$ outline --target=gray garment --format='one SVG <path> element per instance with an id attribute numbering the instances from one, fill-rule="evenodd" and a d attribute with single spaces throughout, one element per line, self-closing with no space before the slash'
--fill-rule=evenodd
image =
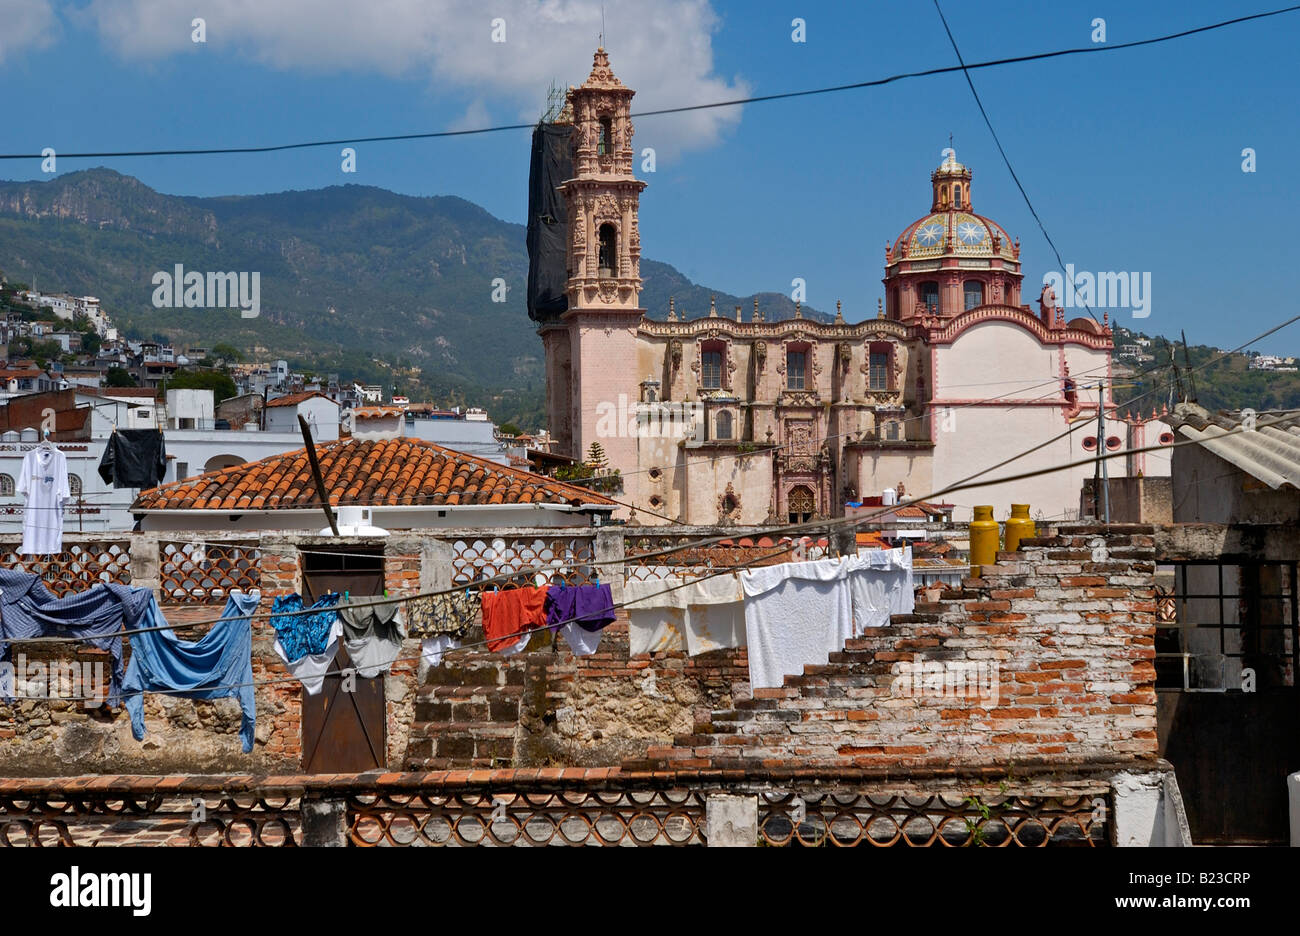
<path id="1" fill-rule="evenodd" d="M 359 597 L 338 606 L 338 614 L 343 627 L 344 644 L 359 675 L 365 679 L 388 673 L 394 660 L 399 656 L 406 631 L 399 614 L 400 603 L 381 604 L 368 607 L 351 607 L 352 604 L 371 602 L 376 599 Z"/>

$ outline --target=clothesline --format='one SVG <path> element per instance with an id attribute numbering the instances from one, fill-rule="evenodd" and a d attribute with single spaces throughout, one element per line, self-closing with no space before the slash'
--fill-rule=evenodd
<path id="1" fill-rule="evenodd" d="M 717 568 L 698 578 L 668 587 L 652 594 L 639 597 L 635 602 L 643 602 L 651 598 L 692 587 L 705 580 L 728 574 L 735 574 L 756 566 L 751 562 L 728 567 Z M 211 691 L 253 688 L 301 680 L 299 676 L 287 675 L 245 682 L 215 685 L 204 688 Z M 561 621 L 540 627 L 523 629 L 493 638 L 493 642 L 514 637 L 518 643 L 526 636 L 535 634 L 542 630 L 554 631 L 565 625 L 579 622 L 584 615 L 576 615 Z M 260 616 L 280 617 L 295 614 L 309 614 L 320 613 L 319 607 L 295 612 L 276 612 L 265 615 L 231 615 L 217 620 L 231 621 Z M 460 643 L 445 650 L 443 656 L 487 646 L 490 640 L 486 636 L 481 640 Z M 60 696 L 46 701 L 103 701 L 102 695 L 90 696 Z M 353 608 L 412 601 L 416 596 L 379 602 L 349 604 Z M 355 670 L 336 670 L 320 674 L 325 678 L 346 678 L 355 675 Z M 192 694 L 191 690 L 147 690 L 155 694 L 186 696 Z M 417 662 L 425 656 L 421 654 L 416 656 L 396 657 L 389 661 L 389 665 L 399 662 Z M 610 609 L 622 609 L 632 602 L 626 600 L 610 604 Z M 169 627 L 153 627 L 134 631 L 139 632 L 165 630 Z M 791 546 L 777 551 L 767 558 L 791 551 L 795 547 Z M 131 694 L 123 693 L 123 699 Z"/>

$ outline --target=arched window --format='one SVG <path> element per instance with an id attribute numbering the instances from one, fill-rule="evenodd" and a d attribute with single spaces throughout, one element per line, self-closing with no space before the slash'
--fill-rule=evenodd
<path id="1" fill-rule="evenodd" d="M 803 523 L 811 520 L 815 511 L 816 499 L 811 489 L 803 485 L 799 485 L 790 489 L 787 500 L 789 523 Z"/>
<path id="2" fill-rule="evenodd" d="M 983 283 L 977 280 L 968 280 L 963 284 L 964 302 L 964 309 L 969 310 L 983 304 L 984 300 L 984 288 Z"/>
<path id="3" fill-rule="evenodd" d="M 0 474 L 0 496 L 9 497 L 15 495 L 15 481 L 13 477 L 7 474 Z"/>
<path id="4" fill-rule="evenodd" d="M 962 185 L 959 183 L 953 185 L 953 206 L 958 208 L 962 207 Z"/>
<path id="5" fill-rule="evenodd" d="M 607 223 L 600 227 L 599 236 L 598 275 L 602 277 L 614 277 L 617 259 L 617 234 L 613 225 Z"/>
<path id="6" fill-rule="evenodd" d="M 68 478 L 70 495 L 74 498 L 82 496 L 82 479 L 77 474 L 69 473 Z"/>
<path id="7" fill-rule="evenodd" d="M 717 413 L 715 424 L 715 437 L 719 440 L 729 440 L 732 438 L 733 426 L 733 419 L 730 411 L 724 410 Z"/>
<path id="8" fill-rule="evenodd" d="M 598 155 L 602 156 L 609 155 L 612 151 L 612 125 L 611 118 L 607 117 L 602 117 L 599 122 Z"/>
<path id="9" fill-rule="evenodd" d="M 921 303 L 926 306 L 931 313 L 937 313 L 939 305 L 939 284 L 935 281 L 925 281 L 920 284 L 919 291 Z"/>

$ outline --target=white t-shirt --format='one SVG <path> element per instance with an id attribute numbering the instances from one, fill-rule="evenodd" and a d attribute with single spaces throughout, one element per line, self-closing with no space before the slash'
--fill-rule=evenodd
<path id="1" fill-rule="evenodd" d="M 63 504 L 70 496 L 66 456 L 56 448 L 36 448 L 28 452 L 24 458 L 17 492 L 26 495 L 23 524 L 23 540 L 21 550 L 22 555 L 46 555 L 60 552 L 63 532 Z"/>

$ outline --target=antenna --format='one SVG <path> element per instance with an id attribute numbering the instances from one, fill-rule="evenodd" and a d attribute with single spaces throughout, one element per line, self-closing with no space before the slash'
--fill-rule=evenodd
<path id="1" fill-rule="evenodd" d="M 601 9 L 601 30 L 600 35 L 599 44 L 603 49 L 604 42 L 605 22 L 604 9 L 604 5 L 602 2 Z"/>
<path id="2" fill-rule="evenodd" d="M 1198 402 L 1198 398 L 1195 381 L 1190 362 L 1190 358 L 1184 330 L 1179 330 L 1182 338 L 1185 365 L 1190 386 L 1190 400 L 1194 403 Z"/>

